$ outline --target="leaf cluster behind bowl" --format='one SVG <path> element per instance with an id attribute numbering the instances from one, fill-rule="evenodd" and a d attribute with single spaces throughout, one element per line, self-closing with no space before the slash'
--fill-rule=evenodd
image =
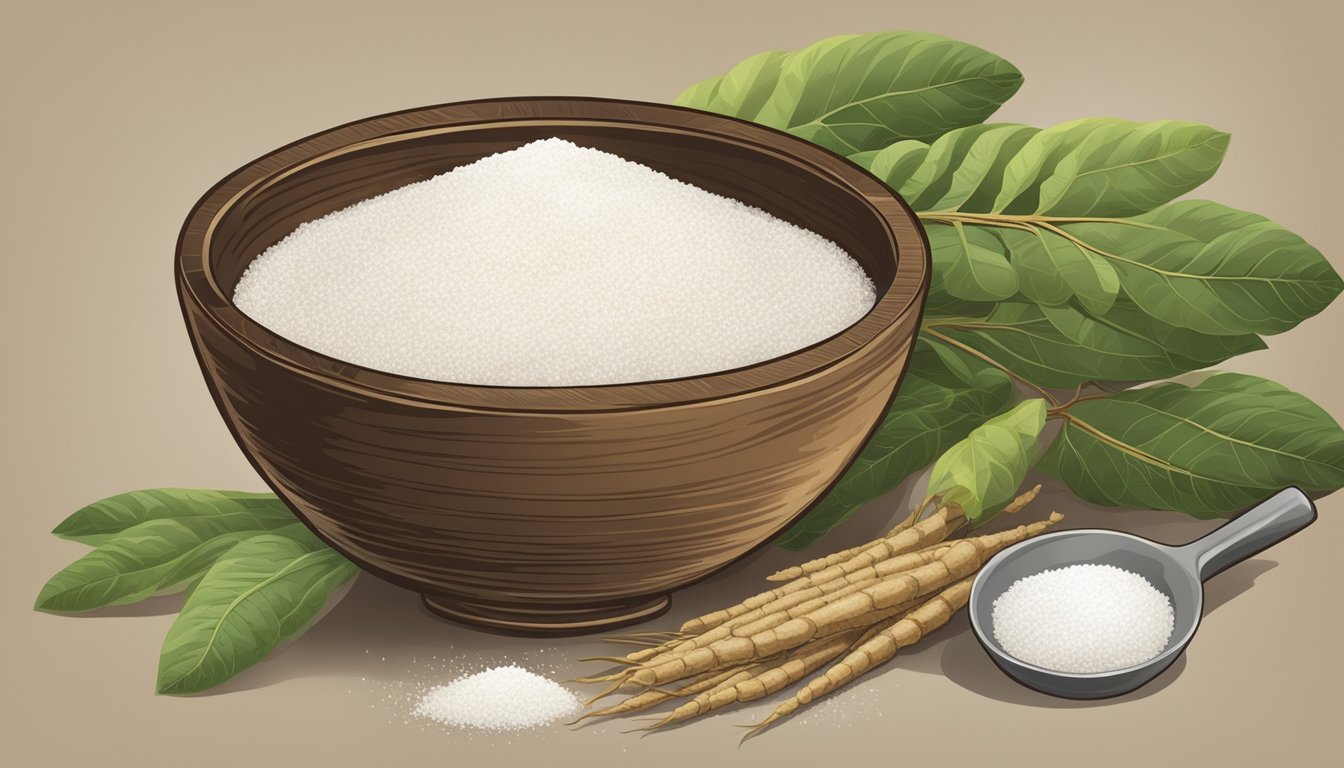
<path id="1" fill-rule="evenodd" d="M 933 274 L 918 346 L 902 389 L 871 441 L 833 491 L 777 541 L 786 548 L 801 549 L 847 518 L 860 504 L 890 490 L 941 454 L 930 491 L 950 501 L 969 490 L 951 477 L 1018 477 L 1020 453 L 975 437 L 978 425 L 1030 394 L 1044 406 L 1046 418 L 1064 423 L 1040 465 L 1094 503 L 1174 510 L 1201 517 L 1230 514 L 1290 483 L 1317 494 L 1344 487 L 1344 433 L 1328 414 L 1299 395 L 1257 377 L 1222 373 L 1193 388 L 1174 383 L 1139 389 L 1129 388 L 1205 368 L 1265 346 L 1262 336 L 1284 332 L 1329 306 L 1344 285 L 1321 253 L 1296 234 L 1256 214 L 1204 200 L 1176 200 L 1214 176 L 1230 143 L 1228 134 L 1194 122 L 1085 118 L 1046 128 L 981 122 L 1020 87 L 1021 77 L 1012 65 L 981 48 L 916 31 L 833 37 L 796 52 L 774 51 L 749 58 L 721 77 L 705 80 L 681 94 L 679 104 L 741 117 L 783 129 L 847 156 L 893 188 L 919 213 L 932 245 Z M 989 378 L 951 380 L 945 376 L 952 359 L 984 378 L 991 369 L 1016 385 L 1000 396 Z M 962 501 L 987 508 L 987 499 L 974 494 Z M 974 399 L 966 391 L 977 387 L 991 394 Z M 942 382 L 932 399 L 929 378 Z"/>
<path id="2" fill-rule="evenodd" d="M 97 546 L 51 578 L 41 590 L 34 608 L 53 613 L 76 613 L 136 602 L 152 596 L 187 591 L 183 609 L 169 630 L 161 653 L 157 687 L 159 693 L 195 693 L 217 685 L 263 659 L 278 644 L 301 633 L 311 624 L 333 592 L 356 575 L 356 567 L 317 539 L 274 494 L 165 488 L 122 493 L 80 509 L 55 528 L 55 535 Z"/>

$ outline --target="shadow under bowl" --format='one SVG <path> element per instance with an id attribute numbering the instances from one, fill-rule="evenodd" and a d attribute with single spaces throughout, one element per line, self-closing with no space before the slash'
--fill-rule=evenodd
<path id="1" fill-rule="evenodd" d="M 927 243 L 913 213 L 892 191 L 853 164 L 825 150 L 778 131 L 717 115 L 658 104 L 579 98 L 527 98 L 467 102 L 406 111 L 354 122 L 301 140 L 250 163 L 213 187 L 190 213 L 177 244 L 176 285 L 191 341 L 215 402 L 240 447 L 267 483 L 323 540 L 372 573 L 421 593 L 433 612 L 462 621 L 510 633 L 578 634 L 646 620 L 667 609 L 669 592 L 709 575 L 766 542 L 805 512 L 842 474 L 884 414 L 903 374 L 920 318 L 930 268 Z M 426 381 L 373 370 L 327 357 L 282 338 L 242 314 L 232 303 L 232 292 L 248 263 L 301 224 L 362 200 L 535 140 L 556 136 L 627 158 L 820 233 L 848 251 L 875 282 L 879 300 L 865 317 L 839 334 L 792 354 L 732 371 L 658 382 L 584 387 L 493 387 Z"/>

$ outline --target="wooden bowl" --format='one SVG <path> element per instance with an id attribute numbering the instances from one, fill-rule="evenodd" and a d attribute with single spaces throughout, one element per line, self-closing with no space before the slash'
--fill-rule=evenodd
<path id="1" fill-rule="evenodd" d="M 212 188 L 189 214 L 177 245 L 176 282 L 190 337 L 213 398 L 239 445 L 263 478 L 322 539 L 370 572 L 419 592 L 435 614 L 511 633 L 578 634 L 649 619 L 668 608 L 668 594 L 735 561 L 791 524 L 836 482 L 882 417 L 899 383 L 920 319 L 929 270 L 928 247 L 914 215 L 892 191 L 841 157 L 787 134 L 722 116 L 658 104 L 582 98 L 547 97 L 466 102 L 406 111 L 350 123 L 288 145 L 243 167 Z M 875 281 L 879 297 L 872 311 L 847 330 L 803 350 L 744 368 L 695 377 L 624 385 L 532 388 L 461 385 L 393 375 L 332 359 L 277 336 L 238 311 L 230 299 L 241 273 L 256 256 L 301 224 L 350 204 L 551 135 L 618 154 L 820 233 L 846 249 Z"/>

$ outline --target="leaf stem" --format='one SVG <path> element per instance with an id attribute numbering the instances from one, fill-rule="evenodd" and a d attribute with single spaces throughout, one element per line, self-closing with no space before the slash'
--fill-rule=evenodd
<path id="1" fill-rule="evenodd" d="M 940 211 L 920 212 L 916 214 L 920 219 L 940 222 L 956 220 L 967 222 L 990 224 L 1001 222 L 1008 222 L 1028 225 L 1043 224 L 1088 223 L 1116 223 L 1148 229 L 1162 229 L 1158 226 L 1125 218 L 1087 217 L 1071 217 L 1049 216 L 1035 214 L 1021 215 L 1014 215 L 998 213 L 978 213 L 948 210 Z"/>
<path id="2" fill-rule="evenodd" d="M 1002 221 L 990 219 L 965 219 L 954 217 L 925 218 L 925 214 L 919 214 L 920 217 L 928 222 L 952 225 L 958 227 L 968 223 L 986 226 L 1015 229 L 1035 232 L 1036 228 L 1032 224 L 1009 221 Z"/>
<path id="3" fill-rule="evenodd" d="M 1048 415 L 1061 415 L 1073 406 L 1083 402 L 1100 399 L 1104 399 L 1109 397 L 1114 393 L 1100 392 L 1077 397 L 1062 405 L 1047 411 Z"/>
<path id="4" fill-rule="evenodd" d="M 1076 387 L 1074 392 L 1066 402 L 1047 409 L 1047 418 L 1052 416 L 1067 409 L 1078 401 L 1081 395 L 1084 384 L 1080 383 Z"/>
<path id="5" fill-rule="evenodd" d="M 1106 433 L 1089 423 L 1066 411 L 1061 411 L 1058 415 L 1069 423 L 1076 426 L 1100 442 L 1105 443 L 1119 451 L 1129 455 L 1140 461 L 1150 464 L 1164 470 L 1184 474 L 1191 477 L 1197 477 L 1191 471 L 1184 469 L 1144 451 L 1135 446 L 1123 442 Z"/>
<path id="6" fill-rule="evenodd" d="M 958 212 L 934 212 L 917 214 L 922 220 L 940 223 L 948 223 L 960 226 L 967 224 L 1022 229 L 1038 234 L 1043 230 L 1063 238 L 1078 247 L 1107 259 L 1151 272 L 1167 278 L 1196 278 L 1207 281 L 1246 281 L 1246 277 L 1241 275 L 1189 274 L 1160 268 L 1153 265 L 1104 250 L 1063 229 L 1058 225 L 1069 223 L 1093 222 L 1130 225 L 1153 230 L 1164 229 L 1158 226 L 1122 219 L 1072 217 L 1016 216 L 993 214 L 965 214 Z M 1288 278 L 1276 277 L 1256 277 L 1258 281 L 1267 283 L 1288 282 Z"/>

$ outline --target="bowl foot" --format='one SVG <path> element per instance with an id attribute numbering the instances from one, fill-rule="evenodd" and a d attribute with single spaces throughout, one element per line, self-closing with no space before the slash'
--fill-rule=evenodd
<path id="1" fill-rule="evenodd" d="M 491 631 L 514 635 L 553 636 L 572 636 L 610 630 L 650 620 L 666 612 L 670 606 L 669 595 L 648 596 L 580 605 L 536 606 L 525 604 L 482 603 L 443 594 L 423 594 L 422 599 L 426 607 L 435 615 Z"/>

